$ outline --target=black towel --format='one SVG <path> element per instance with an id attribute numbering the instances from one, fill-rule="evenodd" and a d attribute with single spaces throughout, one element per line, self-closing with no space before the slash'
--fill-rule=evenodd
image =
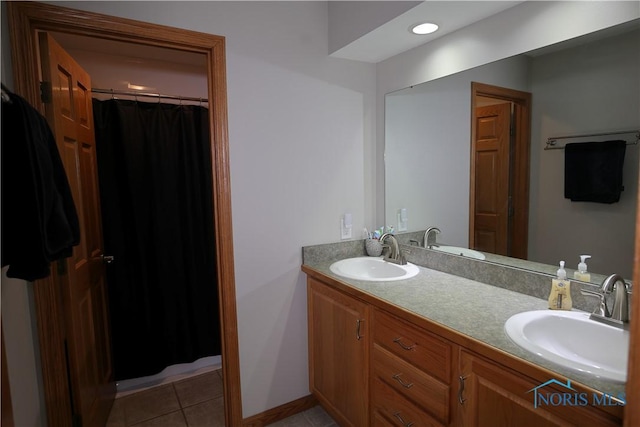
<path id="1" fill-rule="evenodd" d="M 565 197 L 573 201 L 581 201 L 611 204 L 619 201 L 621 192 L 623 188 L 622 176 L 626 142 L 621 140 L 578 143 L 570 143 L 565 146 Z"/>
<path id="2" fill-rule="evenodd" d="M 53 134 L 44 117 L 21 97 L 9 92 L 3 87 L 8 94 L 10 101 L 2 100 L 2 199 L 1 266 L 9 265 L 7 276 L 32 281 L 50 275 L 50 262 L 72 255 L 72 246 L 78 245 L 80 236 L 78 217 L 67 178 Z"/>

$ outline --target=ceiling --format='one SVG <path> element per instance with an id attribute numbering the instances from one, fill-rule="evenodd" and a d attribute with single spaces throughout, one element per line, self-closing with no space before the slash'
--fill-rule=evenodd
<path id="1" fill-rule="evenodd" d="M 522 3 L 523 1 L 433 1 L 427 0 L 394 18 L 331 54 L 334 57 L 376 63 L 436 39 Z M 412 34 L 409 30 L 411 26 L 423 22 L 431 22 L 439 25 L 439 29 L 435 33 L 420 36 Z"/>
<path id="2" fill-rule="evenodd" d="M 421 3 L 404 13 L 390 20 L 331 54 L 332 57 L 376 63 L 410 49 L 429 42 L 521 3 L 522 1 L 432 1 L 428 0 Z M 145 59 L 159 60 L 188 65 L 205 67 L 203 55 L 145 46 L 144 50 L 133 44 L 65 34 L 56 34 L 56 39 L 67 49 L 76 49 L 134 58 L 138 61 Z M 417 23 L 426 21 L 437 23 L 440 27 L 437 32 L 429 35 L 419 36 L 410 33 L 409 27 Z M 364 1 L 360 7 L 368 7 Z"/>

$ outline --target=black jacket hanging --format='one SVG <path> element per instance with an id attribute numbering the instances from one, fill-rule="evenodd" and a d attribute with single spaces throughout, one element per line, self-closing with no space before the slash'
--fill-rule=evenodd
<path id="1" fill-rule="evenodd" d="M 50 274 L 50 262 L 71 256 L 73 247 L 79 243 L 80 237 L 78 217 L 67 178 L 53 134 L 44 117 L 21 97 L 8 91 L 3 85 L 3 91 L 8 97 L 8 101 L 3 98 L 2 107 L 2 199 L 1 262 L 3 267 L 9 265 L 7 276 L 31 281 L 46 277 Z"/>

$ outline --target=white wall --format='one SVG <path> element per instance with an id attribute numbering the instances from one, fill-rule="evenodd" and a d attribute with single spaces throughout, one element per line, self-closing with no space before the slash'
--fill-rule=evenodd
<path id="1" fill-rule="evenodd" d="M 8 375 L 11 392 L 14 422 L 16 426 L 35 427 L 46 426 L 46 412 L 40 364 L 40 357 L 33 297 L 33 283 L 18 279 L 6 277 L 7 266 L 2 269 L 1 283 L 2 305 L 2 323 L 7 361 Z"/>
<path id="2" fill-rule="evenodd" d="M 618 203 L 610 204 L 572 202 L 564 197 L 564 152 L 560 150 L 542 150 L 548 137 L 640 129 L 640 32 L 636 31 L 582 46 L 534 58 L 532 62 L 532 90 L 533 95 L 529 248 L 530 259 L 553 265 L 564 259 L 568 268 L 576 268 L 581 254 L 593 255 L 588 264 L 590 271 L 606 274 L 618 273 L 630 278 L 633 272 L 634 238 L 638 184 L 639 146 L 627 146 L 623 171 L 624 190 Z M 616 139 L 616 135 L 560 141 L 567 142 L 595 141 Z"/>
<path id="3" fill-rule="evenodd" d="M 411 86 L 552 44 L 635 19 L 640 18 L 640 3 L 632 1 L 528 1 L 422 46 L 400 54 L 377 64 L 377 89 L 378 95 L 376 165 L 377 170 L 384 170 L 384 94 Z M 380 173 L 376 180 L 378 198 L 376 206 L 377 221 L 384 221 L 384 174 Z"/>
<path id="4" fill-rule="evenodd" d="M 470 159 L 471 82 L 480 82 L 525 91 L 529 90 L 529 58 L 520 56 L 496 62 L 389 94 L 385 98 L 385 142 L 386 224 L 397 226 L 397 211 L 401 208 L 407 208 L 409 221 L 408 231 L 423 230 L 431 226 L 437 226 L 441 231 L 438 241 L 452 245 L 468 247 Z"/>
<path id="5" fill-rule="evenodd" d="M 302 246 L 340 240 L 339 219 L 344 212 L 353 213 L 354 230 L 360 230 L 373 219 L 373 170 L 364 162 L 372 158 L 375 108 L 375 66 L 328 57 L 327 2 L 57 2 L 58 5 L 226 36 L 232 203 L 243 413 L 247 417 L 293 400 L 308 394 L 306 302 L 305 276 L 300 271 Z"/>
<path id="6" fill-rule="evenodd" d="M 68 48 L 62 39 L 53 35 L 59 43 L 91 77 L 91 86 L 94 88 L 133 91 L 127 87 L 128 83 L 140 85 L 151 88 L 142 92 L 148 92 L 197 98 L 207 98 L 207 76 L 206 59 L 204 55 L 198 55 L 203 62 L 200 66 L 150 58 L 140 58 L 128 55 L 136 55 L 132 52 L 122 55 L 92 51 L 75 48 Z M 191 102 L 162 98 L 162 103 L 171 103 L 198 104 L 198 102 Z M 158 98 L 138 97 L 138 101 L 149 102 L 158 102 Z M 99 94 L 95 93 L 94 97 L 101 99 L 110 99 L 111 95 Z M 127 95 L 117 95 L 122 99 L 137 99 Z M 137 48 L 143 53 L 145 46 L 141 46 Z"/>
<path id="7" fill-rule="evenodd" d="M 133 91 L 127 87 L 128 83 L 140 85 L 153 88 L 142 92 L 148 92 L 197 98 L 207 98 L 207 74 L 204 54 L 202 58 L 202 66 L 176 63 L 146 58 L 142 60 L 127 56 L 66 47 L 64 42 L 56 39 L 60 44 L 90 75 L 93 88 Z M 157 98 L 139 97 L 140 102 L 158 102 Z M 94 94 L 94 97 L 101 99 L 109 99 L 112 95 Z M 181 101 L 162 98 L 162 103 L 180 103 Z M 125 95 L 117 95 L 122 99 L 135 99 L 134 97 Z M 141 46 L 137 49 L 144 50 L 146 46 Z M 190 103 L 184 100 L 185 104 Z"/>

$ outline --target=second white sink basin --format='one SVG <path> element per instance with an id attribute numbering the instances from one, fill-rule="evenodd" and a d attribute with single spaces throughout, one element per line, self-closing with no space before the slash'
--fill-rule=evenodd
<path id="1" fill-rule="evenodd" d="M 466 248 L 460 247 L 451 246 L 443 245 L 439 245 L 437 246 L 433 246 L 431 249 L 452 254 L 457 255 L 464 256 L 477 259 L 482 260 L 486 259 L 485 255 L 478 251 Z"/>
<path id="2" fill-rule="evenodd" d="M 419 269 L 416 265 L 409 263 L 405 265 L 400 265 L 385 261 L 382 257 L 356 257 L 337 261 L 330 266 L 330 270 L 337 275 L 351 279 L 369 281 L 394 281 L 407 279 L 413 277 L 418 274 Z"/>
<path id="3" fill-rule="evenodd" d="M 598 378 L 606 379 L 621 383 L 626 382 L 627 365 L 629 346 L 629 332 L 621 329 L 591 320 L 588 313 L 572 311 L 536 310 L 517 314 L 509 318 L 505 324 L 505 332 L 517 345 L 548 360 L 575 371 L 586 373 Z"/>

